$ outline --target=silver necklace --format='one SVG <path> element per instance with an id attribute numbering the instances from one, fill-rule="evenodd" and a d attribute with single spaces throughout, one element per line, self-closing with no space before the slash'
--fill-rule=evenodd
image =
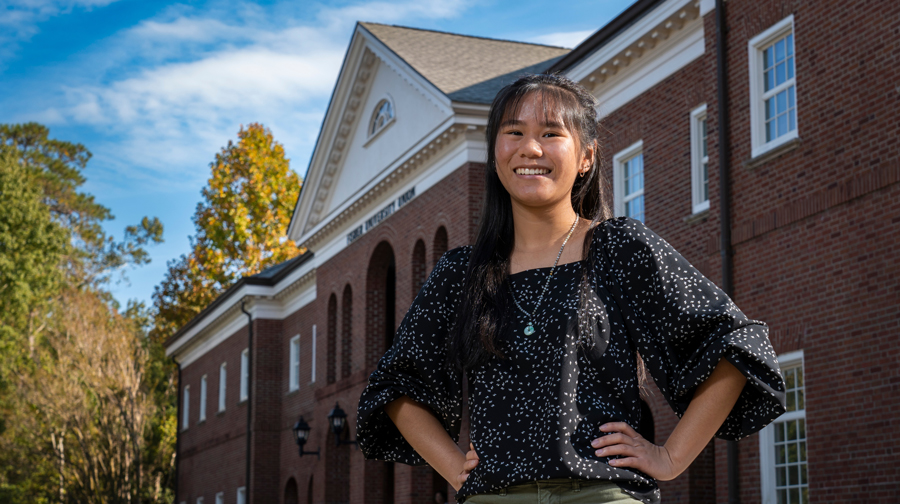
<path id="1" fill-rule="evenodd" d="M 561 255 L 579 220 L 579 218 L 576 214 L 576 218 L 563 242 L 553 266 L 550 271 L 541 293 L 531 314 L 521 307 L 515 295 L 511 280 L 510 283 L 510 290 L 512 294 L 513 300 L 517 308 L 528 317 L 528 324 L 524 330 L 524 334 L 528 336 L 532 335 L 535 331 L 533 321 L 536 313 L 540 306 L 544 296 L 547 291 L 551 280 L 560 259 Z"/>

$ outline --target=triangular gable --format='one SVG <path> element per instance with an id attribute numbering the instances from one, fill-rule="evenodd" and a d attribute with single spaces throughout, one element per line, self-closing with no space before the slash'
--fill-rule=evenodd
<path id="1" fill-rule="evenodd" d="M 289 238 L 296 241 L 309 232 L 328 214 L 332 196 L 337 183 L 342 179 L 341 171 L 352 143 L 360 140 L 353 135 L 359 130 L 360 124 L 368 123 L 372 111 L 367 107 L 370 91 L 380 66 L 386 66 L 401 76 L 406 85 L 447 116 L 452 115 L 451 101 L 448 97 L 406 63 L 363 27 L 358 24 L 345 57 L 313 154 L 299 199 L 295 208 L 288 234 Z M 372 178 L 362 180 L 351 180 L 352 184 L 362 187 Z M 354 193 L 354 188 L 342 188 L 341 194 Z M 414 143 L 416 139 L 410 138 L 409 142 Z"/>

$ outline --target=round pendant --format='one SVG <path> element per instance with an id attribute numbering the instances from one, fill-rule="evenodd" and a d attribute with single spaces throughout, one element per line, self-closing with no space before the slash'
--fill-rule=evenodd
<path id="1" fill-rule="evenodd" d="M 530 323 L 529 323 L 524 330 L 524 334 L 528 336 L 532 335 L 535 331 L 534 326 Z"/>

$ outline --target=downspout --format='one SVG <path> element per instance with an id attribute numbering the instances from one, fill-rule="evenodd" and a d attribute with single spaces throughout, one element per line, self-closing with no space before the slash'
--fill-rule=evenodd
<path id="1" fill-rule="evenodd" d="M 727 32 L 724 4 L 724 0 L 715 0 L 716 18 L 717 50 L 718 131 L 719 161 L 720 225 L 720 250 L 722 266 L 722 289 L 733 298 L 733 251 L 731 245 L 731 212 L 729 154 L 728 144 L 729 140 L 727 89 L 726 46 L 725 40 Z M 727 462 L 728 500 L 729 504 L 739 504 L 740 498 L 738 485 L 739 472 L 738 446 L 736 441 L 727 441 Z"/>
<path id="2" fill-rule="evenodd" d="M 252 386 L 252 373 L 253 323 L 252 316 L 245 308 L 246 301 L 241 300 L 241 311 L 248 316 L 248 334 L 247 385 L 247 415 L 246 438 L 245 488 L 246 502 L 249 504 L 251 501 L 250 485 L 251 471 L 251 434 Z"/>
<path id="3" fill-rule="evenodd" d="M 175 458 L 174 496 L 174 502 L 178 502 L 178 493 L 180 474 L 179 470 L 180 462 L 180 446 L 182 426 L 181 424 L 182 418 L 182 406 L 183 394 L 181 389 L 182 379 L 182 367 L 173 354 L 172 360 L 176 365 L 178 369 L 178 376 L 176 398 L 176 435 Z"/>

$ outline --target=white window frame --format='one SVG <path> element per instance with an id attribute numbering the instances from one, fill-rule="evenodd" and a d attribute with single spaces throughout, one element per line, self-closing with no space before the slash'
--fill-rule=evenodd
<path id="1" fill-rule="evenodd" d="M 246 504 L 246 491 L 245 487 L 239 487 L 237 490 L 236 494 L 236 498 L 237 504 Z"/>
<path id="2" fill-rule="evenodd" d="M 315 383 L 316 379 L 316 353 L 317 333 L 317 329 L 316 325 L 312 325 L 311 336 L 312 334 L 311 343 L 311 383 Z"/>
<path id="3" fill-rule="evenodd" d="M 204 502 L 204 497 L 201 496 L 196 499 L 196 504 L 203 504 Z"/>
<path id="4" fill-rule="evenodd" d="M 189 415 L 190 393 L 190 385 L 185 385 L 183 389 L 182 406 L 182 430 L 187 430 L 189 427 Z"/>
<path id="5" fill-rule="evenodd" d="M 240 392 L 239 401 L 242 402 L 248 400 L 249 390 L 249 349 L 245 348 L 241 353 L 241 359 Z"/>
<path id="6" fill-rule="evenodd" d="M 710 191 L 708 182 L 709 162 L 709 149 L 708 140 L 706 143 L 706 156 L 703 155 L 703 145 L 704 141 L 701 127 L 701 123 L 706 122 L 707 126 L 707 141 L 709 131 L 707 119 L 707 105 L 703 104 L 690 112 L 691 152 L 692 203 L 692 213 L 695 214 L 708 210 L 710 205 L 709 198 Z M 707 176 L 706 199 L 703 199 L 703 167 L 705 163 L 707 170 Z"/>
<path id="7" fill-rule="evenodd" d="M 200 387 L 200 397 L 199 414 L 198 423 L 203 423 L 206 419 L 206 409 L 208 386 L 208 375 L 204 374 L 201 378 Z"/>
<path id="8" fill-rule="evenodd" d="M 639 155 L 643 155 L 643 140 L 639 140 L 625 149 L 615 154 L 613 158 L 614 174 L 614 190 L 615 212 L 616 216 L 622 216 L 626 215 L 625 210 L 625 189 L 624 166 L 626 162 Z M 646 184 L 646 165 L 643 163 L 644 182 L 640 191 L 630 195 L 629 201 L 636 197 L 645 195 L 644 188 Z M 646 197 L 644 200 L 644 217 L 646 220 Z"/>
<path id="9" fill-rule="evenodd" d="M 775 466 L 774 462 L 775 456 L 774 445 L 775 441 L 774 434 L 774 425 L 779 422 L 783 422 L 800 419 L 806 420 L 806 413 L 805 406 L 808 400 L 804 399 L 804 409 L 787 412 L 776 419 L 770 424 L 761 430 L 759 435 L 760 451 L 760 470 L 761 500 L 762 504 L 777 504 Z M 777 358 L 781 369 L 795 367 L 799 364 L 804 380 L 804 397 L 806 397 L 806 374 L 804 364 L 803 350 L 799 350 L 781 355 Z M 807 474 L 807 488 L 809 488 L 809 474 Z M 808 425 L 806 431 L 808 432 Z"/>
<path id="10" fill-rule="evenodd" d="M 794 18 L 791 14 L 748 41 L 750 92 L 751 138 L 752 149 L 751 156 L 755 158 L 799 137 L 799 107 L 797 102 L 799 98 L 799 91 L 797 87 L 797 60 L 796 55 L 797 40 L 794 28 Z M 795 108 L 796 128 L 786 134 L 776 138 L 769 142 L 765 141 L 765 114 L 763 52 L 770 44 L 793 32 L 794 58 L 794 77 L 769 92 L 776 93 L 793 85 L 795 96 Z"/>
<path id="11" fill-rule="evenodd" d="M 397 111 L 394 99 L 388 94 L 386 94 L 377 101 L 369 120 L 367 130 L 367 140 L 364 145 L 365 146 L 382 132 L 395 122 Z M 385 101 L 389 104 L 391 112 L 391 117 L 377 129 L 375 129 L 375 121 L 377 118 L 382 105 Z"/>
<path id="12" fill-rule="evenodd" d="M 226 401 L 227 373 L 227 362 L 222 362 L 219 369 L 218 400 L 218 412 L 220 413 L 225 411 L 227 402 Z"/>
<path id="13" fill-rule="evenodd" d="M 289 346 L 289 391 L 293 392 L 294 391 L 299 390 L 300 384 L 300 336 L 299 334 L 290 339 Z"/>
<path id="14" fill-rule="evenodd" d="M 224 504 L 224 492 L 218 492 L 215 496 L 215 503 L 218 504 Z"/>

